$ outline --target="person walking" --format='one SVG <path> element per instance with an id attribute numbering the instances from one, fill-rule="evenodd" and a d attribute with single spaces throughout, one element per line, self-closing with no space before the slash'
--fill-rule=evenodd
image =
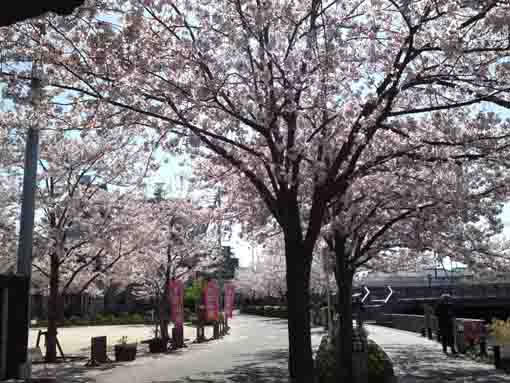
<path id="1" fill-rule="evenodd" d="M 432 340 L 432 326 L 433 328 L 432 321 L 432 317 L 434 313 L 434 311 L 433 307 L 429 304 L 424 304 L 424 309 L 425 329 L 425 333 L 428 338 L 428 339 Z"/>
<path id="2" fill-rule="evenodd" d="M 436 315 L 438 319 L 438 323 L 440 334 L 444 354 L 448 353 L 447 352 L 447 347 L 449 346 L 453 355 L 457 353 L 455 349 L 454 338 L 454 312 L 451 297 L 449 294 L 443 294 L 440 298 L 439 302 L 436 308 Z"/>

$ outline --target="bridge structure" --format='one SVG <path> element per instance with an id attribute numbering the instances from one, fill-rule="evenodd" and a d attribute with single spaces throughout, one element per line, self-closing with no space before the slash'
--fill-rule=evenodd
<path id="1" fill-rule="evenodd" d="M 378 278 L 367 278 L 355 286 L 355 291 L 360 294 L 368 289 L 370 293 L 364 303 L 369 311 L 382 311 L 386 313 L 417 314 L 423 314 L 423 304 L 436 304 L 442 294 L 449 293 L 453 298 L 457 316 L 489 320 L 493 318 L 505 319 L 510 316 L 510 275 L 503 273 L 495 275 L 491 278 L 475 278 L 472 274 L 464 273 L 459 273 L 452 278 L 439 273 L 422 273 L 388 274 Z M 392 293 L 388 300 L 388 286 L 391 286 Z"/>

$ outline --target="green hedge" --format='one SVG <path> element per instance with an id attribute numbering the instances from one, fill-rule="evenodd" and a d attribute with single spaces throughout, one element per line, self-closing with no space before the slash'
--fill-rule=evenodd
<path id="1" fill-rule="evenodd" d="M 241 312 L 247 314 L 263 316 L 268 317 L 273 317 L 286 319 L 288 315 L 286 306 L 245 306 L 241 308 Z"/>
<path id="2" fill-rule="evenodd" d="M 147 324 L 152 324 L 152 322 L 144 319 L 143 315 L 139 314 L 122 314 L 118 316 L 111 314 L 98 314 L 95 319 L 91 320 L 83 319 L 79 318 L 73 319 L 67 319 L 63 321 L 58 321 L 56 326 L 61 327 L 92 326 L 126 325 Z M 48 320 L 38 320 L 36 325 L 32 325 L 33 328 L 42 327 L 48 327 Z"/>
<path id="3" fill-rule="evenodd" d="M 368 344 L 368 383 L 385 383 L 393 381 L 394 372 L 391 361 L 384 351 L 376 343 L 369 339 Z M 327 336 L 324 336 L 319 347 L 316 358 L 319 378 L 319 383 L 336 383 L 336 359 L 335 344 L 329 343 Z"/>

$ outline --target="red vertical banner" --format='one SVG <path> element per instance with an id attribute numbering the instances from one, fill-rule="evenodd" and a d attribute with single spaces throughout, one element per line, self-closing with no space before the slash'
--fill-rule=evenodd
<path id="1" fill-rule="evenodd" d="M 217 321 L 219 318 L 219 289 L 215 281 L 210 281 L 206 283 L 204 291 L 204 300 L 206 311 L 206 321 Z"/>
<path id="2" fill-rule="evenodd" d="M 228 318 L 232 318 L 233 317 L 233 313 L 235 294 L 235 287 L 233 284 L 229 283 L 224 285 L 226 286 L 224 288 L 225 292 L 224 302 L 225 306 L 225 314 Z"/>
<path id="3" fill-rule="evenodd" d="M 169 282 L 169 298 L 171 309 L 171 320 L 177 325 L 183 325 L 184 321 L 183 298 L 184 300 L 184 289 L 182 281 L 178 280 L 173 280 Z"/>

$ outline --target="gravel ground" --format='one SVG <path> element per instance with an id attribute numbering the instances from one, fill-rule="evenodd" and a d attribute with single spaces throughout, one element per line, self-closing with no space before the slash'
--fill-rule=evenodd
<path id="1" fill-rule="evenodd" d="M 65 355 L 89 356 L 90 352 L 91 338 L 98 336 L 107 336 L 107 343 L 110 348 L 124 336 L 128 336 L 128 342 L 140 342 L 144 340 L 152 338 L 154 333 L 154 327 L 145 325 L 122 325 L 118 326 L 91 326 L 69 327 L 58 329 L 58 338 Z M 196 339 L 196 328 L 185 326 L 184 336 L 190 340 Z M 35 347 L 37 336 L 39 329 L 30 330 L 29 347 Z M 206 330 L 206 337 L 212 337 L 212 328 L 209 327 Z M 44 340 L 42 340 L 40 346 L 44 353 Z"/>

